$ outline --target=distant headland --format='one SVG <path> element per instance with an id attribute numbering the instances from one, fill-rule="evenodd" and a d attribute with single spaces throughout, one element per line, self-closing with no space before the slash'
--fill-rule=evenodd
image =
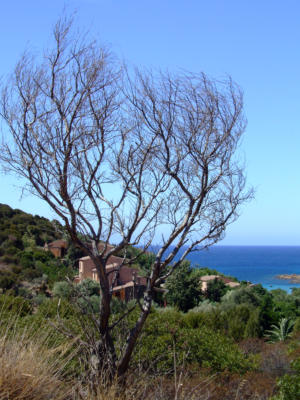
<path id="1" fill-rule="evenodd" d="M 276 278 L 280 279 L 289 280 L 291 284 L 292 283 L 300 283 L 300 274 L 279 274 L 281 275 L 277 275 Z"/>

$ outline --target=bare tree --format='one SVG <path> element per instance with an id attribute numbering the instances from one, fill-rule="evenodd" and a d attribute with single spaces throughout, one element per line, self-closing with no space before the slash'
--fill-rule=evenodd
<path id="1" fill-rule="evenodd" d="M 100 336 L 93 348 L 97 358 L 99 376 L 104 369 L 112 376 L 124 377 L 137 341 L 150 310 L 154 291 L 191 251 L 206 248 L 222 238 L 227 225 L 236 219 L 239 206 L 252 195 L 245 188 L 245 178 L 235 154 L 239 140 L 245 128 L 242 92 L 230 79 L 220 82 L 209 79 L 205 74 L 186 74 L 152 73 L 148 71 L 138 71 L 130 74 L 119 67 L 107 50 L 93 42 L 88 42 L 71 34 L 71 24 L 69 20 L 57 22 L 54 31 L 54 47 L 45 53 L 41 61 L 36 61 L 30 54 L 25 54 L 18 63 L 13 74 L 2 89 L 0 113 L 8 128 L 4 130 L 0 158 L 5 169 L 26 179 L 26 190 L 46 201 L 63 222 L 74 244 L 90 256 L 97 270 L 101 289 L 100 311 L 94 322 Z M 131 245 L 139 245 L 144 252 L 158 237 L 161 244 L 148 277 L 143 299 L 139 303 L 140 313 L 135 325 L 129 332 L 121 351 L 117 355 L 112 331 L 122 318 L 114 324 L 110 324 L 112 289 L 105 267 L 111 256 Z M 118 243 L 113 249 L 107 245 L 113 241 Z M 82 240 L 82 233 L 93 246 Z"/>

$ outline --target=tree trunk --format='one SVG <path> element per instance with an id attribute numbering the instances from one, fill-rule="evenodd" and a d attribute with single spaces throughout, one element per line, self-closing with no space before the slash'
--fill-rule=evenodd
<path id="1" fill-rule="evenodd" d="M 147 289 L 144 295 L 144 299 L 141 313 L 139 318 L 135 326 L 130 332 L 128 336 L 125 350 L 117 368 L 117 375 L 121 382 L 124 378 L 125 374 L 128 369 L 130 360 L 138 338 L 151 309 L 152 299 L 152 289 Z"/>

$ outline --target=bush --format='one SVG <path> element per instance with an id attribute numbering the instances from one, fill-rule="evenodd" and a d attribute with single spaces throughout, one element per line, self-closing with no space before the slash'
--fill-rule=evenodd
<path id="1" fill-rule="evenodd" d="M 78 298 L 77 300 L 77 304 L 81 312 L 85 314 L 86 315 L 88 315 L 92 313 L 96 313 L 99 312 L 100 304 L 100 296 L 94 295 L 93 295 L 88 298 Z"/>
<path id="2" fill-rule="evenodd" d="M 18 289 L 18 296 L 28 299 L 31 299 L 32 298 L 32 294 L 28 288 L 21 286 L 19 286 Z"/>
<path id="3" fill-rule="evenodd" d="M 291 320 L 288 318 L 283 318 L 279 321 L 279 325 L 272 325 L 271 327 L 272 329 L 266 332 L 266 336 L 268 337 L 271 342 L 284 341 L 291 337 L 292 335 L 293 329 L 295 322 L 296 321 Z"/>
<path id="4" fill-rule="evenodd" d="M 297 335 L 300 331 L 300 317 L 298 317 L 295 321 L 295 322 L 293 330 L 293 336 L 297 336 Z"/>
<path id="5" fill-rule="evenodd" d="M 205 293 L 206 298 L 213 302 L 220 302 L 221 299 L 226 293 L 229 289 L 221 279 L 217 279 L 216 277 L 213 281 L 209 281 L 207 287 L 207 289 Z"/>
<path id="6" fill-rule="evenodd" d="M 0 288 L 4 290 L 2 291 L 6 291 L 13 288 L 17 283 L 18 279 L 17 275 L 9 271 L 0 271 Z"/>
<path id="7" fill-rule="evenodd" d="M 42 276 L 42 272 L 34 268 L 25 268 L 22 273 L 22 277 L 26 280 L 32 281 L 34 279 Z"/>
<path id="8" fill-rule="evenodd" d="M 192 310 L 191 309 L 184 317 L 184 321 L 187 327 L 190 328 L 194 329 L 199 328 L 203 326 L 207 320 L 207 316 L 204 314 L 206 313 L 196 312 Z"/>
<path id="9" fill-rule="evenodd" d="M 20 258 L 20 264 L 25 268 L 32 268 L 34 265 L 34 260 L 32 252 L 23 252 Z"/>
<path id="10" fill-rule="evenodd" d="M 259 318 L 259 310 L 256 309 L 252 311 L 248 320 L 245 328 L 244 335 L 245 338 L 257 338 L 261 337 L 263 333 L 260 325 Z"/>
<path id="11" fill-rule="evenodd" d="M 5 249 L 5 254 L 9 255 L 16 256 L 19 254 L 20 250 L 16 247 L 13 245 L 11 245 Z"/>
<path id="12" fill-rule="evenodd" d="M 20 274 L 22 271 L 22 267 L 18 265 L 13 265 L 12 264 L 11 269 L 14 274 Z"/>
<path id="13" fill-rule="evenodd" d="M 75 273 L 73 269 L 65 266 L 58 260 L 53 259 L 48 261 L 44 263 L 40 261 L 36 261 L 35 264 L 36 268 L 41 272 L 41 275 L 47 275 L 50 287 L 56 282 L 60 281 L 64 281 L 67 277 L 71 279 L 74 275 Z"/>
<path id="14" fill-rule="evenodd" d="M 230 337 L 237 341 L 243 339 L 245 336 L 245 331 L 246 327 L 251 315 L 253 308 L 251 308 L 245 304 L 241 304 L 229 310 L 226 314 L 226 318 L 228 326 L 228 333 Z"/>
<path id="15" fill-rule="evenodd" d="M 70 299 L 71 296 L 73 291 L 74 290 L 72 285 L 69 283 L 65 281 L 61 282 L 58 282 L 54 283 L 53 289 L 52 293 L 53 292 L 54 297 L 57 297 L 66 299 Z"/>
<path id="16" fill-rule="evenodd" d="M 32 253 L 33 258 L 35 261 L 39 261 L 43 263 L 45 263 L 49 261 L 50 260 L 54 260 L 55 258 L 53 254 L 50 251 L 36 250 Z"/>
<path id="17" fill-rule="evenodd" d="M 25 300 L 24 298 L 20 297 L 9 296 L 5 295 L 1 295 L 0 298 L 0 313 L 2 318 L 4 317 L 2 316 L 9 314 L 12 316 L 16 315 L 20 317 L 26 316 L 31 314 L 33 309 L 31 304 L 29 300 Z"/>
<path id="18" fill-rule="evenodd" d="M 195 278 L 193 270 L 190 266 L 190 261 L 185 261 L 181 263 L 181 264 L 167 280 L 166 285 L 167 292 L 165 298 L 168 304 L 174 306 L 178 307 L 179 310 L 186 312 L 197 305 L 201 299 L 201 291 L 199 287 L 199 279 Z"/>
<path id="19" fill-rule="evenodd" d="M 165 312 L 155 312 L 150 315 L 147 321 L 144 332 L 137 350 L 135 361 L 142 363 L 143 367 L 154 372 L 172 372 L 174 363 L 174 357 L 176 357 L 177 366 L 183 363 L 193 365 L 198 368 L 202 366 L 210 368 L 213 371 L 227 371 L 242 373 L 254 366 L 253 362 L 246 359 L 235 344 L 229 339 L 223 335 L 205 326 L 198 326 L 201 316 L 198 322 L 194 323 L 196 318 L 193 314 L 193 321 L 191 324 L 192 316 L 187 317 L 173 310 Z M 190 326 L 194 324 L 196 328 Z"/>
<path id="20" fill-rule="evenodd" d="M 277 385 L 279 389 L 279 394 L 271 400 L 300 400 L 300 358 L 292 363 L 293 374 L 289 375 L 285 375 L 279 379 Z"/>
<path id="21" fill-rule="evenodd" d="M 100 295 L 100 287 L 99 283 L 91 279 L 86 279 L 77 285 L 77 289 L 81 295 L 88 297 L 95 295 L 98 296 Z"/>
<path id="22" fill-rule="evenodd" d="M 247 304 L 256 307 L 260 306 L 261 298 L 259 295 L 254 289 L 254 287 L 242 287 L 235 290 L 230 291 L 224 296 L 223 301 L 228 303 L 237 305 L 242 304 Z"/>
<path id="23" fill-rule="evenodd" d="M 38 295 L 32 298 L 32 301 L 35 306 L 39 306 L 44 303 L 47 299 L 47 296 L 46 298 L 45 294 L 38 294 Z"/>
<path id="24" fill-rule="evenodd" d="M 19 256 L 6 254 L 2 256 L 0 260 L 2 263 L 9 264 L 13 264 L 18 263 L 19 258 L 17 257 Z"/>

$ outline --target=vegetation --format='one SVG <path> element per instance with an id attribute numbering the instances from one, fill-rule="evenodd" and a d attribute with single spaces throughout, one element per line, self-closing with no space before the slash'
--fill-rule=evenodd
<path id="1" fill-rule="evenodd" d="M 228 288 L 222 280 L 216 278 L 212 281 L 208 282 L 208 284 L 206 292 L 206 296 L 210 301 L 215 302 L 220 302 L 221 299 L 225 294 L 228 290 Z"/>
<path id="2" fill-rule="evenodd" d="M 274 397 L 273 396 L 273 400 L 296 400 L 300 398 L 300 356 L 298 359 L 291 363 L 292 370 L 292 374 L 287 374 L 278 380 L 279 394 Z"/>
<path id="3" fill-rule="evenodd" d="M 130 383 L 120 398 L 117 382 L 108 389 L 101 389 L 101 396 L 90 393 L 90 388 L 86 386 L 86 375 L 90 369 L 89 358 L 78 345 L 79 340 L 84 341 L 86 332 L 83 325 L 88 325 L 90 332 L 94 329 L 91 317 L 91 308 L 84 319 L 74 303 L 60 297 L 46 300 L 40 305 L 33 308 L 30 300 L 4 295 L 1 295 L 0 336 L 0 394 L 6 393 L 10 399 L 46 399 L 51 395 L 59 399 L 79 398 L 84 399 L 152 399 L 189 399 L 202 400 L 204 395 L 210 400 L 231 399 L 233 395 L 240 399 L 271 399 L 296 400 L 299 393 L 299 362 L 294 356 L 300 352 L 298 338 L 290 338 L 284 348 L 256 337 L 235 339 L 236 334 L 233 329 L 224 330 L 230 323 L 233 313 L 208 312 L 199 312 L 194 310 L 184 313 L 173 308 L 153 308 L 135 352 L 127 378 Z M 120 346 L 126 337 L 126 330 L 130 328 L 138 314 L 137 310 L 123 320 L 117 335 Z M 126 307 L 132 307 L 116 299 L 112 319 L 118 319 Z M 72 341 L 60 332 L 61 320 L 64 327 L 71 328 L 78 333 Z M 98 286 L 88 283 L 84 291 L 86 298 L 97 295 Z M 241 304 L 234 307 L 234 312 L 239 314 L 239 322 L 246 313 L 246 304 Z M 287 356 L 290 346 L 292 346 L 291 360 L 295 360 L 291 364 Z M 256 385 L 247 384 L 254 380 Z M 204 385 L 206 391 L 199 390 Z M 216 306 L 221 307 L 222 301 Z"/>
<path id="4" fill-rule="evenodd" d="M 18 295 L 28 298 L 40 300 L 44 297 L 50 297 L 50 290 L 55 282 L 63 280 L 67 277 L 73 277 L 75 272 L 70 258 L 64 261 L 55 258 L 51 252 L 44 251 L 43 247 L 46 242 L 55 240 L 62 237 L 64 231 L 60 224 L 56 221 L 51 222 L 45 218 L 28 214 L 19 210 L 14 210 L 7 205 L 0 204 L 0 289 L 4 293 Z"/>
<path id="5" fill-rule="evenodd" d="M 65 376 L 64 365 L 69 362 L 67 354 L 69 345 L 60 346 L 53 344 L 50 349 L 48 344 L 51 339 L 48 332 L 43 332 L 39 330 L 27 331 L 30 327 L 15 329 L 15 324 L 19 323 L 18 317 L 12 311 L 8 318 L 0 314 L 1 322 L 5 318 L 7 324 L 4 329 L 2 323 L 0 327 L 0 399 L 36 400 L 43 400 L 51 398 L 60 399 L 64 399 L 72 392 L 63 381 Z"/>
<path id="6" fill-rule="evenodd" d="M 281 290 L 268 291 L 259 285 L 251 286 L 244 284 L 237 288 L 230 289 L 218 281 L 211 281 L 206 292 L 201 291 L 200 278 L 204 275 L 221 275 L 217 271 L 202 267 L 193 268 L 186 260 L 165 282 L 163 287 L 166 291 L 158 297 L 158 304 L 152 310 L 133 355 L 127 377 L 131 383 L 126 392 L 126 399 L 174 399 L 177 392 L 177 399 L 197 399 L 202 400 L 205 393 L 199 389 L 204 385 L 209 393 L 208 400 L 250 399 L 295 400 L 299 398 L 300 322 L 300 292 L 296 288 L 289 294 Z M 77 286 L 65 280 L 66 273 L 75 273 L 73 261 L 55 259 L 49 252 L 45 252 L 38 244 L 47 228 L 49 240 L 61 238 L 64 233 L 57 223 L 1 205 L 2 241 L 0 247 L 3 255 L 15 257 L 14 263 L 4 263 L 2 258 L 1 277 L 12 283 L 3 284 L 0 304 L 0 394 L 8 393 L 11 399 L 45 399 L 52 396 L 59 399 L 80 398 L 90 399 L 95 398 L 88 385 L 90 369 L 90 347 L 79 346 L 79 342 L 88 344 L 87 334 L 97 340 L 98 333 L 93 321 L 93 315 L 99 311 L 100 285 L 88 279 Z M 111 325 L 122 318 L 114 334 L 118 353 L 126 341 L 128 331 L 134 326 L 140 312 L 133 302 L 125 303 L 115 298 L 112 302 Z M 142 271 L 147 271 L 154 257 L 151 253 L 144 254 L 138 249 L 127 247 L 126 256 Z M 120 400 L 118 386 L 116 382 L 109 387 L 97 394 L 98 398 Z M 26 224 L 21 223 L 19 235 L 17 220 L 28 222 L 30 226 L 35 226 L 35 236 L 28 239 Z M 18 241 L 10 237 L 13 224 Z M 254 379 L 258 382 L 254 387 L 247 383 L 247 379 Z M 6 244 L 12 240 L 16 250 Z M 134 312 L 126 314 L 132 307 Z"/>
<path id="7" fill-rule="evenodd" d="M 189 261 L 184 261 L 176 270 L 167 280 L 165 286 L 166 292 L 165 299 L 169 305 L 178 307 L 178 309 L 185 312 L 194 307 L 202 300 L 202 294 L 199 282 L 200 275 L 198 270 L 191 268 Z"/>

